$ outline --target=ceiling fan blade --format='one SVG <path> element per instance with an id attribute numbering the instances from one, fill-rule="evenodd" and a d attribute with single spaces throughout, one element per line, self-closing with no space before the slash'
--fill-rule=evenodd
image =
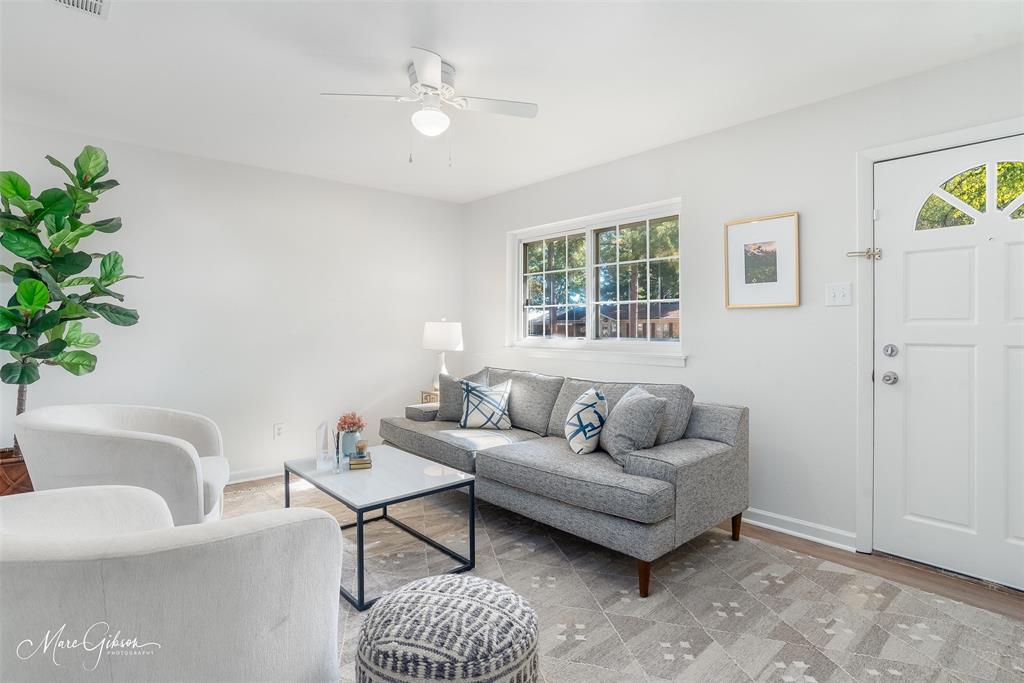
<path id="1" fill-rule="evenodd" d="M 442 79 L 442 60 L 441 56 L 431 51 L 421 48 L 413 47 L 413 59 L 417 80 L 421 84 L 437 90 L 441 89 Z"/>
<path id="2" fill-rule="evenodd" d="M 467 111 L 475 111 L 528 118 L 535 118 L 539 110 L 538 105 L 533 103 L 474 97 L 459 97 L 464 104 L 463 109 Z"/>
<path id="3" fill-rule="evenodd" d="M 393 95 L 366 94 L 344 93 L 339 93 L 321 92 L 320 96 L 335 97 L 363 100 L 376 101 L 393 101 L 400 102 L 409 100 L 405 96 Z"/>

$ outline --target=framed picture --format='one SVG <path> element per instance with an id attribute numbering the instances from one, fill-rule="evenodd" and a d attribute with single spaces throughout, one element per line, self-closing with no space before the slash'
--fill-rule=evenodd
<path id="1" fill-rule="evenodd" d="M 742 308 L 793 307 L 800 305 L 799 245 L 799 223 L 797 211 L 732 221 L 725 224 L 725 304 L 727 309 Z"/>

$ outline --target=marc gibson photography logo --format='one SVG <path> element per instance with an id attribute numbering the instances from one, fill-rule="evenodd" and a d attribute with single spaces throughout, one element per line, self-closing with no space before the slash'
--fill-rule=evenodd
<path id="1" fill-rule="evenodd" d="M 37 656 L 49 656 L 55 666 L 61 666 L 58 652 L 80 650 L 88 655 L 82 665 L 86 671 L 95 671 L 104 656 L 144 656 L 153 654 L 162 647 L 157 641 L 139 642 L 139 637 L 125 637 L 120 629 L 113 631 L 108 622 L 100 621 L 87 628 L 80 638 L 74 638 L 67 635 L 67 623 L 63 624 L 55 630 L 48 630 L 39 641 L 27 638 L 18 643 L 16 654 L 20 660 L 27 660 Z"/>

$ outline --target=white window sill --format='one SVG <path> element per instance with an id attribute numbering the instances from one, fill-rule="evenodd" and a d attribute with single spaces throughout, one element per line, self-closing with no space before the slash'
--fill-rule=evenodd
<path id="1" fill-rule="evenodd" d="M 604 344 L 599 342 L 538 342 L 517 341 L 510 346 L 533 358 L 556 359 L 569 359 L 588 362 L 670 367 L 686 367 L 687 356 L 678 344 L 668 343 L 664 345 L 645 343 L 641 345 Z"/>

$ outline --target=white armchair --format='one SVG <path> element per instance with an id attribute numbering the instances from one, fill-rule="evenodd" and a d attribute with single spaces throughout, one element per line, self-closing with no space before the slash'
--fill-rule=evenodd
<path id="1" fill-rule="evenodd" d="M 296 508 L 257 513 L 209 524 L 174 527 L 166 503 L 154 492 L 136 487 L 98 486 L 25 493 L 0 498 L 0 677 L 4 682 L 285 681 L 338 681 L 339 675 L 337 640 L 342 539 L 335 519 L 321 510 Z"/>
<path id="2" fill-rule="evenodd" d="M 109 405 L 64 405 L 45 407 L 25 412 L 15 419 L 15 432 L 35 490 L 80 486 L 116 484 L 138 486 L 158 492 L 169 506 L 176 526 L 217 520 L 221 517 L 224 487 L 229 479 L 229 464 L 223 456 L 221 434 L 215 423 L 202 415 L 154 407 Z"/>

